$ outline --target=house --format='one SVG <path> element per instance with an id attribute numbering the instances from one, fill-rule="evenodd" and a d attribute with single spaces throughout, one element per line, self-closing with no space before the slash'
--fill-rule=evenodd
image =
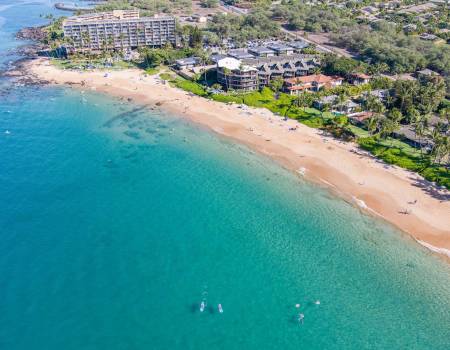
<path id="1" fill-rule="evenodd" d="M 385 101 L 387 97 L 388 95 L 389 97 L 389 90 L 385 89 L 375 89 L 377 90 L 372 90 L 366 93 L 366 97 L 369 96 L 373 96 L 380 100 L 381 101 Z"/>
<path id="2" fill-rule="evenodd" d="M 403 29 L 405 33 L 412 33 L 416 31 L 417 29 L 417 25 L 415 24 L 410 24 L 412 23 L 408 24 L 407 24 L 403 26 Z"/>
<path id="3" fill-rule="evenodd" d="M 303 49 L 304 49 L 310 46 L 310 44 L 304 41 L 300 40 L 301 41 L 290 42 L 289 45 L 290 46 L 293 48 L 296 53 L 301 53 Z"/>
<path id="4" fill-rule="evenodd" d="M 361 126 L 365 124 L 366 120 L 370 118 L 374 115 L 374 113 L 369 111 L 365 111 L 361 112 L 357 112 L 348 114 L 347 116 L 350 122 L 351 123 L 357 126 Z"/>
<path id="5" fill-rule="evenodd" d="M 291 78 L 285 80 L 285 86 L 284 84 L 285 91 L 291 94 L 297 94 L 302 91 L 318 91 L 323 88 L 324 89 L 333 88 L 337 86 L 342 85 L 343 79 L 337 76 L 328 76 L 321 74 L 313 74 L 315 75 L 310 75 Z"/>
<path id="6" fill-rule="evenodd" d="M 427 139 L 423 137 L 419 137 L 412 126 L 410 125 L 402 125 L 398 131 L 394 132 L 394 135 L 409 144 L 415 147 L 419 147 L 417 146 L 423 147 L 430 146 L 430 141 Z"/>
<path id="7" fill-rule="evenodd" d="M 321 110 L 326 106 L 330 106 L 330 108 L 335 104 L 338 98 L 338 96 L 336 95 L 328 95 L 330 96 L 325 96 L 319 99 L 314 101 L 313 104 L 314 107 Z"/>
<path id="8" fill-rule="evenodd" d="M 338 104 L 337 109 L 339 112 L 347 114 L 353 113 L 361 106 L 350 99 L 341 104 Z"/>
<path id="9" fill-rule="evenodd" d="M 427 68 L 416 72 L 416 74 L 417 78 L 422 79 L 427 79 L 432 77 L 436 77 L 440 76 L 440 74 L 434 71 Z"/>
<path id="10" fill-rule="evenodd" d="M 430 2 L 426 3 L 424 3 L 416 5 L 409 6 L 398 11 L 399 14 L 417 14 L 426 12 L 437 9 L 437 5 Z"/>
<path id="11" fill-rule="evenodd" d="M 246 50 L 244 49 L 236 49 L 232 50 L 229 50 L 227 55 L 236 59 L 242 60 L 243 59 L 254 58 L 254 55 L 253 55 Z"/>
<path id="12" fill-rule="evenodd" d="M 379 12 L 379 9 L 373 6 L 366 6 L 362 8 L 361 7 L 361 11 L 362 11 L 369 14 L 375 14 Z"/>
<path id="13" fill-rule="evenodd" d="M 433 34 L 428 33 L 424 33 L 420 35 L 419 38 L 426 41 L 435 41 L 439 39 L 439 37 Z"/>
<path id="14" fill-rule="evenodd" d="M 209 58 L 213 63 L 217 64 L 218 61 L 229 56 L 226 55 L 217 53 L 216 54 L 212 54 Z"/>
<path id="15" fill-rule="evenodd" d="M 400 7 L 402 3 L 399 1 L 389 1 L 387 2 L 382 2 L 378 4 L 379 7 L 385 9 L 395 9 Z"/>
<path id="16" fill-rule="evenodd" d="M 175 61 L 175 66 L 178 70 L 187 69 L 191 69 L 200 64 L 201 62 L 200 58 L 198 57 L 189 57 L 185 58 L 179 59 Z"/>
<path id="17" fill-rule="evenodd" d="M 286 55 L 292 55 L 294 52 L 294 48 L 290 46 L 280 43 L 273 43 L 268 45 L 268 48 L 274 51 L 276 51 L 275 52 L 277 56 Z"/>
<path id="18" fill-rule="evenodd" d="M 362 73 L 353 73 L 349 75 L 348 81 L 351 83 L 355 85 L 360 85 L 370 83 L 368 82 L 372 79 L 371 78 L 369 75 Z"/>
<path id="19" fill-rule="evenodd" d="M 260 57 L 270 57 L 275 55 L 275 51 L 266 47 L 261 46 L 257 46 L 257 47 L 250 48 L 249 47 L 248 52 L 255 56 Z"/>
<path id="20" fill-rule="evenodd" d="M 194 15 L 191 16 L 191 17 L 194 22 L 201 23 L 206 23 L 208 19 L 207 18 L 207 17 L 199 15 L 194 14 Z"/>
<path id="21" fill-rule="evenodd" d="M 225 57 L 227 58 L 220 59 L 217 63 L 217 80 L 225 89 L 230 90 L 230 89 L 244 91 L 253 91 L 258 89 L 258 72 L 256 68 L 243 64 L 242 61 L 231 57 Z"/>
<path id="22" fill-rule="evenodd" d="M 313 106 L 319 109 L 323 109 L 325 106 L 329 106 L 337 111 L 341 113 L 345 113 L 346 114 L 355 112 L 356 110 L 359 106 L 360 105 L 356 103 L 349 99 L 341 103 L 339 103 L 337 95 L 329 95 L 331 96 L 326 96 L 321 98 L 321 99 L 314 101 Z"/>

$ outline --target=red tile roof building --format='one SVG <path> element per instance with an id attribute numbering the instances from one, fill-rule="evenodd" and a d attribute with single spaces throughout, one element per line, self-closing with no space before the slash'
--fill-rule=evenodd
<path id="1" fill-rule="evenodd" d="M 290 93 L 293 94 L 303 91 L 318 91 L 323 88 L 332 88 L 341 85 L 343 81 L 343 78 L 336 76 L 328 76 L 321 74 L 315 74 L 311 75 L 285 79 L 285 90 Z"/>

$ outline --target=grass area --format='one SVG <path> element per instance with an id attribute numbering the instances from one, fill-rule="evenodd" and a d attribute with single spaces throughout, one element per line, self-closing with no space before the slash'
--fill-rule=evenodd
<path id="1" fill-rule="evenodd" d="M 428 180 L 444 186 L 450 189 L 450 172 L 444 167 L 432 164 L 431 160 L 428 155 L 421 156 L 419 151 L 404 143 L 398 140 L 393 139 L 393 143 L 391 139 L 385 140 L 380 140 L 373 137 L 367 137 L 363 138 L 359 138 L 358 143 L 360 147 L 368 151 L 380 159 L 390 164 L 396 165 L 401 167 L 418 173 Z"/>
<path id="2" fill-rule="evenodd" d="M 145 72 L 149 75 L 154 75 L 158 73 L 159 71 L 159 67 L 150 67 L 146 69 L 145 68 Z"/>
<path id="3" fill-rule="evenodd" d="M 206 97 L 209 95 L 205 88 L 200 84 L 197 83 L 193 81 L 190 81 L 180 77 L 175 78 L 177 79 L 170 80 L 170 83 L 179 88 L 192 93 L 199 96 Z"/>
<path id="4" fill-rule="evenodd" d="M 365 138 L 370 136 L 369 134 L 366 130 L 351 124 L 350 124 L 346 127 L 358 138 Z"/>
<path id="5" fill-rule="evenodd" d="M 135 66 L 133 63 L 125 61 L 117 61 L 113 62 L 111 66 L 106 66 L 104 60 L 100 59 L 51 59 L 50 62 L 55 66 L 60 69 L 109 69 L 107 70 L 116 69 L 118 70 L 123 69 L 134 68 Z"/>

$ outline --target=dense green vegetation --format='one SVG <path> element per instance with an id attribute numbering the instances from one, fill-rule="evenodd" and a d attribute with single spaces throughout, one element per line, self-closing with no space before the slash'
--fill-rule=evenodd
<path id="1" fill-rule="evenodd" d="M 387 142 L 380 142 L 380 140 L 375 137 L 368 137 L 364 138 L 359 138 L 358 143 L 360 147 L 370 152 L 387 163 L 399 166 L 401 167 L 418 173 L 428 180 L 435 182 L 450 189 L 450 171 L 443 166 L 436 165 L 429 156 L 422 156 L 416 152 L 407 152 L 408 148 L 406 144 L 396 141 L 397 145 L 391 144 L 389 139 Z"/>
<path id="2" fill-rule="evenodd" d="M 432 43 L 421 40 L 417 37 L 412 36 L 408 36 L 399 31 L 396 25 L 381 21 L 375 24 L 371 27 L 367 26 L 360 26 L 343 29 L 340 33 L 333 36 L 333 38 L 338 45 L 345 47 L 359 54 L 365 60 L 373 64 L 385 63 L 388 71 L 395 73 L 413 72 L 426 67 L 433 69 L 447 76 L 450 74 L 450 47 L 447 45 L 436 45 Z"/>
<path id="3" fill-rule="evenodd" d="M 206 31 L 214 34 L 220 43 L 224 39 L 231 39 L 239 44 L 243 44 L 248 40 L 273 38 L 280 35 L 280 25 L 270 19 L 270 11 L 265 9 L 256 9 L 246 16 L 242 16 L 218 14 L 214 16 L 211 22 L 209 22 Z"/>
<path id="4" fill-rule="evenodd" d="M 273 9 L 271 17 L 276 20 L 280 20 L 288 24 L 289 28 L 296 30 L 304 30 L 312 32 L 337 32 L 343 27 L 354 24 L 355 22 L 351 17 L 351 12 L 346 9 L 333 8 L 324 6 L 314 6 L 308 5 L 301 1 L 285 1 Z"/>

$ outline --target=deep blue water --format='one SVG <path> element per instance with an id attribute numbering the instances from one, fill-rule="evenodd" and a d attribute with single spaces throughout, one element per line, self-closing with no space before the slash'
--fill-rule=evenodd
<path id="1" fill-rule="evenodd" d="M 351 206 L 293 175 L 267 159 L 178 118 L 157 110 L 151 111 L 100 95 L 63 88 L 39 87 L 16 87 L 4 80 L 12 89 L 0 96 L 0 349 L 408 349 L 450 349 L 450 269 L 448 265 L 388 225 L 363 215 Z M 3 53 L 19 44 L 11 38 L 18 27 L 44 22 L 38 14 L 51 12 L 51 1 L 22 3 L 0 0 L 0 16 L 7 19 L 0 28 L 0 49 Z M 203 298 L 208 303 L 205 312 L 199 313 L 199 304 Z M 2 54 L 0 61 L 7 62 L 15 55 Z M 299 312 L 305 314 L 304 325 L 297 321 Z M 224 314 L 217 313 L 217 303 L 223 304 Z"/>

